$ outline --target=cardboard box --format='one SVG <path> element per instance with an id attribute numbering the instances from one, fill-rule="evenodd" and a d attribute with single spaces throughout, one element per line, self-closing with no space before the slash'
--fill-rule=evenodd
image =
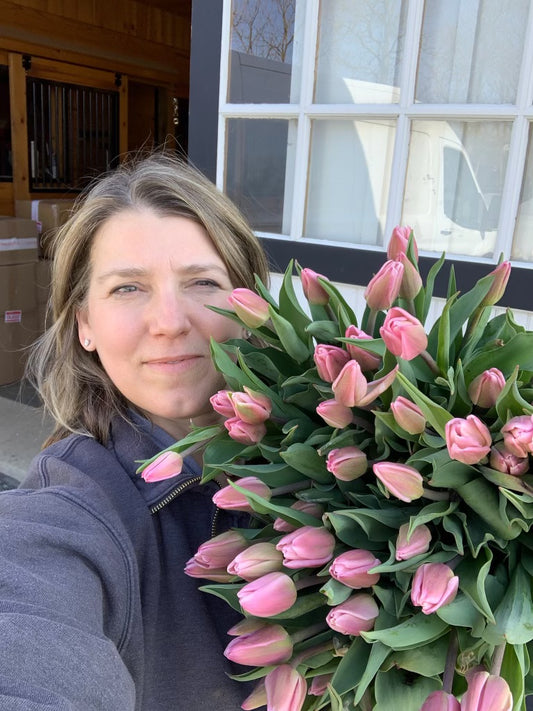
<path id="1" fill-rule="evenodd" d="M 38 258 L 38 232 L 36 223 L 30 219 L 11 217 L 13 216 L 0 216 L 0 265 L 19 264 L 31 262 L 36 262 Z"/>
<path id="2" fill-rule="evenodd" d="M 23 218 L 32 220 L 36 222 L 40 234 L 39 247 L 39 256 L 42 258 L 50 258 L 49 242 L 59 227 L 63 225 L 70 215 L 74 204 L 74 199 L 44 199 L 40 200 L 15 200 L 15 211 L 17 216 Z"/>
<path id="3" fill-rule="evenodd" d="M 27 357 L 27 348 L 36 338 L 39 334 L 39 330 L 36 287 L 36 263 L 0 266 L 0 384 L 2 385 L 18 381 L 22 378 Z"/>

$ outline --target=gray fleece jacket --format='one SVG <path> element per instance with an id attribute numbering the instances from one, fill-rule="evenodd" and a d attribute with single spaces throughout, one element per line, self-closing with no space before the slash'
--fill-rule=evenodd
<path id="1" fill-rule="evenodd" d="M 139 431 L 117 418 L 107 447 L 86 436 L 71 436 L 47 448 L 36 457 L 22 488 L 0 493 L 0 710 L 11 711 L 235 711 L 246 695 L 245 686 L 229 678 L 230 669 L 223 655 L 228 627 L 235 622 L 230 608 L 219 599 L 198 590 L 199 582 L 183 574 L 184 565 L 200 544 L 211 536 L 215 509 L 211 499 L 215 485 L 197 486 L 200 473 L 190 460 L 180 476 L 148 485 L 135 472 L 138 461 L 152 456 L 172 442 L 167 434 L 139 418 Z M 217 514 L 217 533 L 236 523 Z"/>

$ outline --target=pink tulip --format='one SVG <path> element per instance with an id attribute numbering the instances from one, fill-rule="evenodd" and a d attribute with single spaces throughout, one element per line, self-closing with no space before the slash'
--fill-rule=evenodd
<path id="1" fill-rule="evenodd" d="M 419 472 L 414 468 L 408 465 L 394 462 L 377 462 L 373 464 L 373 472 L 391 494 L 405 502 L 409 502 L 422 496 L 424 492 L 423 485 L 423 479 Z"/>
<path id="2" fill-rule="evenodd" d="M 278 570 L 282 567 L 283 557 L 280 551 L 278 551 L 273 543 L 265 542 L 259 542 L 241 550 L 228 564 L 227 571 L 232 574 L 240 577 L 247 581 L 251 581 L 271 572 Z"/>
<path id="3" fill-rule="evenodd" d="M 274 616 L 286 611 L 297 601 L 297 591 L 294 583 L 289 576 L 281 572 L 271 572 L 245 585 L 238 591 L 237 595 L 241 606 L 245 612 L 256 617 L 267 617 Z"/>
<path id="4" fill-rule="evenodd" d="M 314 360 L 319 377 L 326 382 L 332 383 L 337 377 L 346 363 L 350 360 L 350 356 L 348 352 L 336 346 L 325 344 L 319 344 L 315 347 L 314 356 Z"/>
<path id="5" fill-rule="evenodd" d="M 492 441 L 490 432 L 486 425 L 478 418 L 474 415 L 469 415 L 465 418 L 454 418 L 448 421 L 445 426 L 445 435 L 448 452 L 451 458 L 466 464 L 471 465 L 479 463 L 490 451 Z"/>
<path id="6" fill-rule="evenodd" d="M 364 293 L 364 297 L 370 309 L 376 311 L 389 309 L 398 297 L 405 267 L 400 262 L 393 260 L 388 260 L 383 265 L 369 282 Z"/>
<path id="7" fill-rule="evenodd" d="M 334 399 L 330 399 L 322 402 L 317 406 L 316 411 L 319 416 L 329 425 L 334 428 L 345 428 L 352 422 L 353 414 L 350 408 L 338 402 Z"/>
<path id="8" fill-rule="evenodd" d="M 453 695 L 442 690 L 438 690 L 431 693 L 427 698 L 420 709 L 420 711 L 461 711 L 461 707 L 459 702 Z"/>
<path id="9" fill-rule="evenodd" d="M 351 481 L 358 478 L 364 474 L 368 467 L 367 455 L 357 447 L 352 446 L 337 448 L 332 450 L 328 453 L 326 465 L 328 470 L 338 479 L 344 481 Z"/>
<path id="10" fill-rule="evenodd" d="M 262 393 L 252 390 L 244 385 L 244 392 L 235 391 L 231 395 L 231 401 L 235 411 L 235 415 L 247 424 L 256 425 L 266 421 L 270 416 L 272 408 L 272 403 L 269 397 Z"/>
<path id="11" fill-rule="evenodd" d="M 414 299 L 419 292 L 423 285 L 421 276 L 418 270 L 405 254 L 399 254 L 398 261 L 403 265 L 404 269 L 403 276 L 400 288 L 399 297 L 409 300 Z"/>
<path id="12" fill-rule="evenodd" d="M 379 613 L 378 607 L 374 599 L 371 595 L 364 593 L 358 593 L 350 597 L 344 602 L 332 608 L 326 617 L 326 621 L 330 628 L 342 634 L 358 636 L 363 632 L 369 631 L 373 628 L 375 620 Z"/>
<path id="13" fill-rule="evenodd" d="M 267 703 L 266 691 L 264 681 L 262 679 L 254 688 L 247 698 L 241 703 L 241 708 L 245 711 L 251 711 L 266 705 Z"/>
<path id="14" fill-rule="evenodd" d="M 283 555 L 283 563 L 285 567 L 293 569 L 322 566 L 332 558 L 336 539 L 325 527 L 303 526 L 282 537 L 275 546 Z"/>
<path id="15" fill-rule="evenodd" d="M 426 423 L 426 419 L 421 410 L 415 403 L 402 396 L 398 396 L 395 400 L 391 402 L 390 408 L 393 414 L 395 420 L 400 427 L 410 434 L 421 434 L 425 429 Z"/>
<path id="16" fill-rule="evenodd" d="M 502 372 L 496 368 L 490 368 L 479 375 L 472 381 L 468 389 L 469 396 L 474 404 L 484 408 L 489 408 L 495 405 L 497 400 L 505 385 L 505 379 Z"/>
<path id="17" fill-rule="evenodd" d="M 236 663 L 248 666 L 266 666 L 274 664 L 280 664 L 288 660 L 292 656 L 293 645 L 290 637 L 286 630 L 279 624 L 265 624 L 248 634 L 241 635 L 231 641 L 225 649 L 224 654 L 227 658 Z"/>
<path id="18" fill-rule="evenodd" d="M 521 476 L 529 470 L 529 457 L 518 457 L 501 446 L 496 446 L 491 448 L 491 451 L 489 461 L 490 467 L 498 471 L 514 476 Z"/>
<path id="19" fill-rule="evenodd" d="M 301 269 L 300 277 L 304 294 L 309 303 L 315 305 L 326 305 L 329 301 L 329 295 L 320 282 L 319 278 L 329 281 L 326 277 L 308 268 Z"/>
<path id="20" fill-rule="evenodd" d="M 307 695 L 307 683 L 304 676 L 291 666 L 286 664 L 277 667 L 268 673 L 265 679 L 265 685 L 267 701 L 267 711 L 301 711 Z"/>
<path id="21" fill-rule="evenodd" d="M 355 589 L 370 587 L 378 582 L 380 575 L 379 573 L 369 573 L 371 569 L 381 564 L 381 561 L 374 556 L 374 554 L 369 551 L 361 549 L 347 551 L 336 557 L 329 568 L 329 572 L 332 577 L 348 587 Z"/>
<path id="22" fill-rule="evenodd" d="M 248 423 L 236 416 L 228 418 L 224 421 L 224 425 L 228 431 L 230 437 L 234 440 L 243 444 L 250 445 L 260 442 L 266 434 L 266 427 L 263 421 L 252 424 Z"/>
<path id="23" fill-rule="evenodd" d="M 354 343 L 347 342 L 345 345 L 350 357 L 358 362 L 362 371 L 375 371 L 380 367 L 381 361 L 381 357 L 373 353 Z M 345 332 L 345 337 L 362 340 L 372 340 L 372 337 L 365 332 L 354 325 L 349 325 Z"/>
<path id="24" fill-rule="evenodd" d="M 318 503 L 310 501 L 297 500 L 289 508 L 306 513 L 320 520 L 324 512 L 324 507 Z M 279 517 L 274 520 L 273 529 L 279 532 L 291 532 L 297 529 L 298 527 L 291 524 L 284 520 L 283 518 Z"/>
<path id="25" fill-rule="evenodd" d="M 411 600 L 413 605 L 422 607 L 423 614 L 430 614 L 453 601 L 457 593 L 459 582 L 459 578 L 455 575 L 450 567 L 441 563 L 427 563 L 420 566 L 414 574 L 411 595 Z"/>
<path id="26" fill-rule="evenodd" d="M 380 334 L 387 348 L 392 354 L 405 360 L 411 360 L 422 353 L 427 348 L 427 337 L 423 326 L 419 320 L 400 307 L 393 307 L 387 313 L 383 325 L 380 329 Z"/>
<path id="27" fill-rule="evenodd" d="M 161 454 L 141 472 L 141 476 L 146 482 L 151 483 L 174 477 L 180 474 L 183 466 L 183 459 L 180 454 L 173 451 L 168 451 Z"/>
<path id="28" fill-rule="evenodd" d="M 398 226 L 393 229 L 387 250 L 387 255 L 388 259 L 397 260 L 399 259 L 400 254 L 406 254 L 408 246 L 409 238 L 412 232 L 412 228 L 408 226 L 400 227 L 402 226 Z M 413 238 L 413 245 L 415 256 L 418 259 L 418 249 L 415 241 Z"/>
<path id="29" fill-rule="evenodd" d="M 261 620 L 257 620 L 252 618 L 244 618 L 234 625 L 228 630 L 227 629 L 227 634 L 231 636 L 240 636 L 252 633 L 253 632 L 264 627 L 267 623 Z"/>
<path id="30" fill-rule="evenodd" d="M 377 397 L 387 390 L 393 383 L 396 378 L 396 375 L 399 369 L 399 365 L 397 365 L 382 377 L 367 383 L 367 389 L 366 393 L 357 403 L 357 407 L 365 407 L 369 405 L 377 399 Z"/>
<path id="31" fill-rule="evenodd" d="M 349 360 L 343 367 L 339 374 L 332 384 L 332 388 L 336 401 L 347 407 L 354 407 L 366 395 L 367 387 L 367 381 L 358 362 L 354 360 Z"/>
<path id="32" fill-rule="evenodd" d="M 210 568 L 222 568 L 227 566 L 234 558 L 238 554 L 245 550 L 248 546 L 248 542 L 239 532 L 230 530 L 216 536 L 206 541 L 200 545 L 194 557 L 201 565 Z"/>
<path id="33" fill-rule="evenodd" d="M 313 677 L 309 689 L 308 694 L 314 696 L 322 696 L 327 689 L 328 684 L 330 683 L 333 677 L 333 673 L 328 673 L 324 674 L 320 674 Z"/>
<path id="34" fill-rule="evenodd" d="M 471 676 L 468 680 L 468 688 L 462 698 L 460 707 L 461 711 L 512 711 L 513 707 L 513 699 L 511 691 L 506 681 L 500 676 L 492 675 L 485 671 L 481 671 Z"/>
<path id="35" fill-rule="evenodd" d="M 213 408 L 216 412 L 224 417 L 233 417 L 235 414 L 231 398 L 231 392 L 227 390 L 221 390 L 210 397 L 210 402 Z"/>
<path id="36" fill-rule="evenodd" d="M 421 524 L 416 527 L 408 538 L 409 524 L 405 523 L 400 526 L 396 542 L 396 552 L 395 556 L 396 560 L 407 560 L 413 557 L 424 553 L 428 551 L 431 543 L 431 534 L 430 530 L 425 524 Z"/>
<path id="37" fill-rule="evenodd" d="M 263 325 L 269 318 L 269 306 L 268 302 L 252 290 L 245 288 L 235 288 L 228 298 L 228 302 L 233 308 L 236 314 L 240 319 L 248 328 L 255 329 Z"/>
<path id="38" fill-rule="evenodd" d="M 505 291 L 510 275 L 511 269 L 511 265 L 509 261 L 503 261 L 490 273 L 494 278 L 492 285 L 490 287 L 488 292 L 482 302 L 481 306 L 491 306 L 497 303 L 502 297 Z"/>
<path id="39" fill-rule="evenodd" d="M 229 510 L 235 510 L 252 512 L 253 510 L 245 496 L 230 485 L 229 485 L 214 493 L 212 500 L 218 508 Z M 260 496 L 265 499 L 269 500 L 271 496 L 271 491 L 268 486 L 256 477 L 251 476 L 249 477 L 244 477 L 235 481 L 236 485 L 244 489 Z"/>
<path id="40" fill-rule="evenodd" d="M 533 453 L 533 415 L 524 415 L 511 418 L 501 429 L 504 439 L 504 443 L 506 450 L 518 457 L 527 457 L 529 453 Z"/>
<path id="41" fill-rule="evenodd" d="M 221 568 L 214 568 L 205 566 L 193 557 L 185 564 L 184 573 L 190 577 L 209 580 L 214 582 L 227 583 L 232 580 L 232 576 L 227 571 L 225 567 Z"/>

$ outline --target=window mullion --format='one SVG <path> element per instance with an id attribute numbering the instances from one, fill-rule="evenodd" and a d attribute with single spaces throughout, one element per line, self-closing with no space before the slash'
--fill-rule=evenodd
<path id="1" fill-rule="evenodd" d="M 223 189 L 225 172 L 226 138 L 227 118 L 220 109 L 227 104 L 229 76 L 230 41 L 231 35 L 231 8 L 232 4 L 231 0 L 224 0 L 222 16 L 220 66 L 219 81 L 219 106 L 217 140 L 216 173 L 216 183 L 219 189 Z"/>

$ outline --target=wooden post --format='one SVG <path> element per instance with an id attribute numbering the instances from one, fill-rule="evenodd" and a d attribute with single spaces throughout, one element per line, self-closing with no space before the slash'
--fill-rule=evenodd
<path id="1" fill-rule="evenodd" d="M 122 162 L 126 156 L 128 149 L 128 77 L 123 74 L 120 78 L 121 84 L 119 88 L 119 151 L 120 161 Z"/>
<path id="2" fill-rule="evenodd" d="M 13 179 L 13 186 L 14 200 L 26 200 L 30 198 L 29 189 L 29 163 L 27 117 L 26 86 L 26 72 L 23 66 L 23 55 L 16 53 L 8 53 L 10 94 L 11 128 Z"/>

